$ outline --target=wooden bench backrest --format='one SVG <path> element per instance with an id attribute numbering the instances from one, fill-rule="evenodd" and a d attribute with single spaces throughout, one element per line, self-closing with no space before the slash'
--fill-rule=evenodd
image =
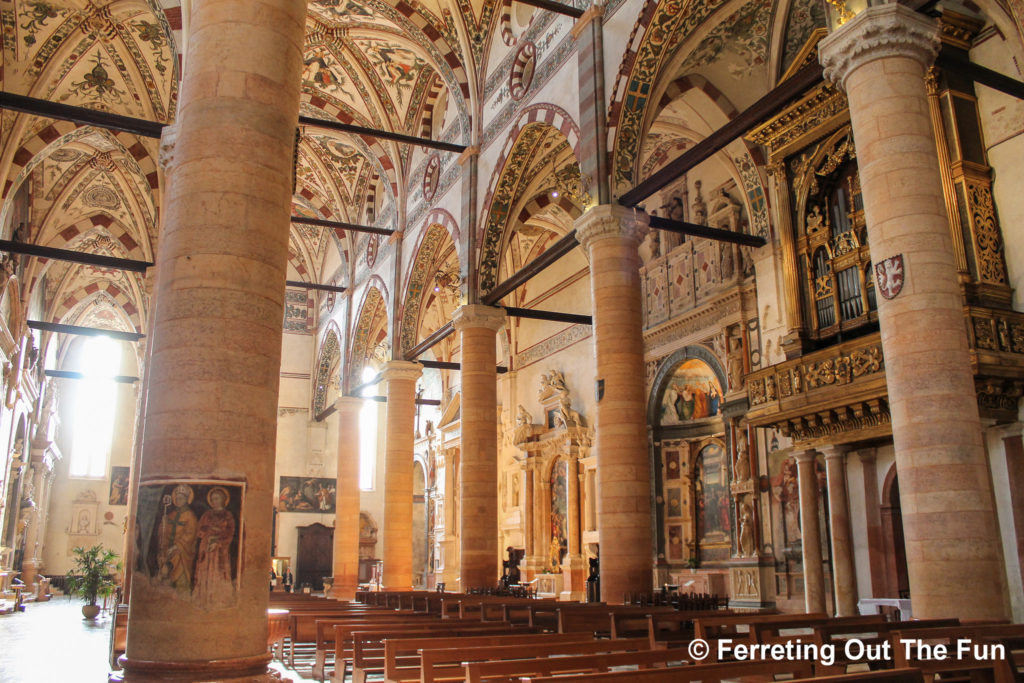
<path id="1" fill-rule="evenodd" d="M 738 628 L 753 624 L 774 621 L 800 621 L 809 622 L 827 620 L 829 616 L 823 613 L 812 613 L 800 615 L 756 614 L 740 614 L 706 617 L 701 617 L 694 619 L 694 627 L 695 637 L 707 640 L 732 636 L 742 633 Z"/>
<path id="2" fill-rule="evenodd" d="M 639 671 L 572 675 L 552 677 L 523 677 L 520 681 L 534 683 L 625 683 L 629 682 L 646 683 L 687 683 L 698 679 L 704 683 L 751 676 L 767 676 L 770 681 L 775 675 L 790 674 L 797 678 L 807 678 L 813 675 L 813 663 L 809 661 L 760 661 L 753 662 L 691 665 Z"/>
<path id="3" fill-rule="evenodd" d="M 774 620 L 751 623 L 748 640 L 752 643 L 765 643 L 787 639 L 781 632 L 785 630 L 802 630 L 813 629 L 819 626 L 837 626 L 862 627 L 883 624 L 885 620 L 883 615 L 878 614 L 828 618 L 813 620 L 802 619 Z M 814 634 L 812 631 L 803 635 L 808 636 Z"/>
<path id="4" fill-rule="evenodd" d="M 550 676 L 558 674 L 607 671 L 612 666 L 636 666 L 642 669 L 657 665 L 686 663 L 686 654 L 677 650 L 641 650 L 634 651 L 573 655 L 561 657 L 529 660 L 510 660 L 465 662 L 465 683 L 505 683 L 514 682 L 524 676 Z M 430 683 L 426 677 L 426 664 L 424 663 L 424 683 Z"/>
<path id="5" fill-rule="evenodd" d="M 894 630 L 889 635 L 894 664 L 898 668 L 917 668 L 921 670 L 926 680 L 931 680 L 936 673 L 968 670 L 975 672 L 991 671 L 991 676 L 997 681 L 1012 681 L 1018 678 L 1016 672 L 1011 670 L 1013 658 L 1000 659 L 976 659 L 970 644 L 964 658 L 958 658 L 957 643 L 962 639 L 977 645 L 995 643 L 1002 637 L 1013 638 L 1024 637 L 1024 624 L 989 624 L 985 625 L 966 625 L 944 628 Z M 909 653 L 904 641 L 920 641 L 930 645 L 943 644 L 947 646 L 947 655 L 945 659 L 922 659 L 912 646 Z"/>
<path id="6" fill-rule="evenodd" d="M 895 630 L 924 629 L 954 627 L 959 625 L 959 619 L 942 619 L 890 622 L 882 622 L 868 625 L 834 624 L 827 623 L 816 627 L 814 637 L 816 643 L 820 645 L 832 643 L 834 638 L 838 636 L 855 636 L 864 642 L 876 642 L 882 638 L 888 640 L 888 634 Z"/>
<path id="7" fill-rule="evenodd" d="M 577 648 L 584 648 L 597 642 L 583 634 L 511 634 L 486 638 L 473 636 L 466 638 L 385 639 L 385 677 L 390 681 L 416 679 L 425 682 L 432 681 L 440 675 L 447 677 L 454 675 L 461 676 L 463 662 L 476 659 L 510 657 L 518 658 L 547 656 L 572 652 Z M 398 662 L 401 655 L 419 654 L 418 666 L 399 669 Z"/>
<path id="8" fill-rule="evenodd" d="M 919 669 L 905 668 L 885 670 L 861 672 L 850 674 L 844 674 L 828 676 L 820 676 L 810 679 L 796 679 L 787 683 L 923 683 L 922 673 Z"/>
<path id="9" fill-rule="evenodd" d="M 476 625 L 463 624 L 452 626 L 403 630 L 373 631 L 353 631 L 352 636 L 352 659 L 357 665 L 375 653 L 382 654 L 384 650 L 384 641 L 388 639 L 432 639 L 458 637 L 463 641 L 477 636 L 484 638 L 513 635 L 527 635 L 531 632 L 523 633 L 522 627 L 515 627 L 505 624 Z"/>
<path id="10" fill-rule="evenodd" d="M 656 606 L 644 607 L 620 605 L 603 605 L 597 606 L 585 605 L 563 606 L 557 608 L 557 616 L 558 632 L 562 633 L 578 631 L 606 632 L 606 626 L 610 626 L 610 616 L 615 615 L 630 615 L 642 618 L 651 613 L 670 613 L 676 611 L 670 606 Z"/>

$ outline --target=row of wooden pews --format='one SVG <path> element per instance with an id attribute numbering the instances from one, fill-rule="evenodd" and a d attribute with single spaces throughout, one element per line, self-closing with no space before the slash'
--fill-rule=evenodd
<path id="1" fill-rule="evenodd" d="M 677 611 L 669 608 L 561 603 L 496 596 L 388 592 L 363 596 L 362 608 L 318 620 L 317 640 L 327 654 L 329 636 L 333 638 L 333 683 L 358 683 L 375 680 L 399 683 L 452 683 L 459 680 L 469 683 L 605 683 L 791 679 L 818 683 L 897 682 L 945 683 L 958 680 L 1022 683 L 1020 667 L 1024 646 L 1024 624 L 960 625 L 955 619 L 886 623 L 881 615 L 835 618 L 822 614 L 733 613 L 727 610 Z M 814 657 L 779 658 L 767 655 L 759 659 L 737 656 L 738 648 L 760 647 L 764 652 L 793 646 L 835 649 L 834 662 Z M 846 655 L 846 644 L 856 642 L 858 647 L 890 647 L 891 656 L 872 662 Z M 690 647 L 699 637 L 709 645 L 698 661 Z M 969 638 L 973 644 L 958 660 L 955 655 L 959 642 Z M 940 644 L 955 656 L 941 659 L 930 656 Z M 322 681 L 330 663 L 325 655 L 319 674 Z M 909 640 L 932 648 L 906 648 L 902 644 Z M 1001 646 L 1006 656 L 993 656 Z"/>

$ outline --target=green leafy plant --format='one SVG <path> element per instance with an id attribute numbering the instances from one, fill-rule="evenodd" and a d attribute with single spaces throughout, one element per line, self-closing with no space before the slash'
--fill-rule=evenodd
<path id="1" fill-rule="evenodd" d="M 95 605 L 98 597 L 104 597 L 112 594 L 116 586 L 115 573 L 122 568 L 116 553 L 99 545 L 86 549 L 79 547 L 74 548 L 74 565 L 67 575 L 66 584 L 69 593 L 81 596 L 88 605 Z"/>
<path id="2" fill-rule="evenodd" d="M 695 556 L 690 556 L 686 562 L 687 567 L 691 569 L 695 569 L 699 567 L 699 562 Z"/>

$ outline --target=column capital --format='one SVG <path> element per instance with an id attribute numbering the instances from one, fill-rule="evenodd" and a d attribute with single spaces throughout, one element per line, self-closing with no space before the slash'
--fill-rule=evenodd
<path id="1" fill-rule="evenodd" d="M 793 455 L 799 465 L 810 462 L 814 462 L 818 454 L 818 451 L 814 449 L 807 449 L 805 450 L 795 451 Z"/>
<path id="2" fill-rule="evenodd" d="M 358 412 L 363 406 L 364 399 L 358 397 L 346 396 L 341 396 L 335 401 L 334 406 L 339 413 L 349 411 L 354 412 Z"/>
<path id="3" fill-rule="evenodd" d="M 623 237 L 633 240 L 638 246 L 642 239 L 644 229 L 648 226 L 649 222 L 647 215 L 642 211 L 617 205 L 598 205 L 590 209 L 574 222 L 577 238 L 584 250 L 589 252 L 590 246 L 598 241 L 609 238 Z"/>
<path id="4" fill-rule="evenodd" d="M 849 446 L 845 444 L 841 444 L 839 445 L 827 445 L 821 446 L 819 450 L 823 454 L 826 461 L 836 460 L 843 461 L 850 450 Z"/>
<path id="5" fill-rule="evenodd" d="M 465 328 L 485 328 L 497 332 L 505 325 L 506 315 L 503 309 L 479 304 L 468 304 L 460 307 L 455 310 L 452 317 L 453 325 L 456 330 L 461 330 Z"/>
<path id="6" fill-rule="evenodd" d="M 908 57 L 916 60 L 925 68 L 932 64 L 940 47 L 938 23 L 900 4 L 892 3 L 867 8 L 824 39 L 819 44 L 819 60 L 824 68 L 824 76 L 844 90 L 847 77 L 858 68 L 874 60 L 891 57 Z"/>
<path id="7" fill-rule="evenodd" d="M 380 374 L 381 381 L 387 382 L 393 380 L 401 380 L 416 381 L 421 376 L 423 367 L 420 363 L 410 361 L 398 360 L 393 360 L 387 362 Z"/>

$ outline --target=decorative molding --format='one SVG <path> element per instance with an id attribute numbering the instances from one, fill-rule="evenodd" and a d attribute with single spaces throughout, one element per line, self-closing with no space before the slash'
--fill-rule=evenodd
<path id="1" fill-rule="evenodd" d="M 900 4 L 894 3 L 869 7 L 819 43 L 819 59 L 824 68 L 824 77 L 845 89 L 845 80 L 853 71 L 870 62 L 880 59 L 895 57 L 907 57 L 917 60 L 925 70 L 932 64 L 941 46 L 939 24 L 934 20 L 926 17 Z"/>
<path id="2" fill-rule="evenodd" d="M 514 366 L 517 370 L 556 353 L 579 341 L 590 337 L 592 329 L 590 325 L 576 324 L 526 349 L 515 356 Z"/>
<path id="3" fill-rule="evenodd" d="M 745 136 L 746 140 L 768 147 L 772 152 L 773 158 L 783 148 L 831 120 L 847 115 L 848 103 L 843 92 L 830 83 L 822 83 L 801 99 Z M 780 171 L 785 167 L 781 164 L 770 164 L 768 168 L 769 175 L 777 175 L 781 179 Z"/>

